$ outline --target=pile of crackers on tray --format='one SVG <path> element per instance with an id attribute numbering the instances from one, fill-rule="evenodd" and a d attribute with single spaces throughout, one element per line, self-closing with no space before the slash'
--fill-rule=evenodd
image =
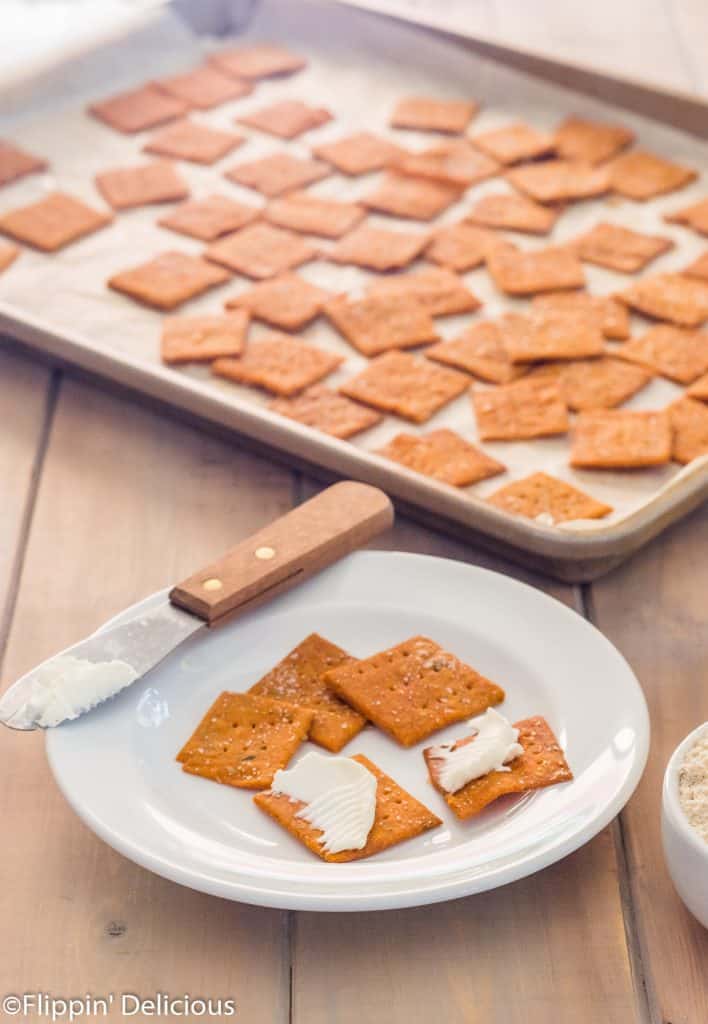
<path id="1" fill-rule="evenodd" d="M 306 739 L 336 754 L 369 723 L 405 749 L 413 746 L 444 727 L 481 714 L 504 700 L 505 690 L 426 637 L 416 636 L 360 661 L 318 634 L 309 635 L 245 693 L 222 692 L 176 757 L 184 771 L 233 787 L 260 791 L 253 801 L 309 849 L 326 861 L 341 862 L 365 858 L 442 824 L 442 820 L 363 755 L 353 756 L 377 778 L 376 808 L 373 826 L 363 849 L 328 853 L 323 847 L 321 833 L 299 814 L 305 805 L 269 788 L 277 770 L 284 768 Z M 515 722 L 523 752 L 501 771 L 493 770 L 449 794 L 439 785 L 439 764 L 432 746 L 421 751 L 431 782 L 460 821 L 474 817 L 500 797 L 525 793 L 572 779 L 572 773 L 553 732 L 544 718 L 538 716 Z M 474 734 L 457 739 L 453 747 L 470 741 Z"/>
<path id="2" fill-rule="evenodd" d="M 20 253 L 16 241 L 50 253 L 110 224 L 122 211 L 152 204 L 173 204 L 156 223 L 206 245 L 201 256 L 172 248 L 111 276 L 107 286 L 142 304 L 168 313 L 237 275 L 253 282 L 209 316 L 168 315 L 162 326 L 162 358 L 167 364 L 208 363 L 215 375 L 268 393 L 274 412 L 345 440 L 371 429 L 387 414 L 420 427 L 466 391 L 470 396 L 470 420 L 482 442 L 527 441 L 570 434 L 570 467 L 627 472 L 674 462 L 685 464 L 708 452 L 708 335 L 701 329 L 708 317 L 708 251 L 678 272 L 652 274 L 650 264 L 674 246 L 674 240 L 612 223 L 612 196 L 643 203 L 683 188 L 697 177 L 695 170 L 635 146 L 634 132 L 622 126 L 569 116 L 550 133 L 518 121 L 475 133 L 476 102 L 415 96 L 401 98 L 390 113 L 388 136 L 358 131 L 312 147 L 310 156 L 294 155 L 285 144 L 333 120 L 333 113 L 293 97 L 248 109 L 228 132 L 200 122 L 198 113 L 251 95 L 262 79 L 296 75 L 307 62 L 280 46 L 250 45 L 214 53 L 201 66 L 95 102 L 88 109 L 110 129 L 129 134 L 151 132 L 142 149 L 153 158 L 137 165 L 106 169 L 94 180 L 112 215 L 59 191 L 27 206 L 0 212 L 0 231 L 14 242 L 0 245 L 0 271 Z M 453 429 L 400 431 L 377 455 L 452 486 L 465 487 L 504 473 L 507 466 Z M 544 472 L 504 485 L 487 499 L 498 508 L 550 525 L 568 520 L 604 518 L 611 506 Z M 248 142 L 243 128 L 281 140 L 280 148 L 259 159 L 238 159 L 219 176 L 219 193 L 191 198 L 178 161 L 212 165 Z M 607 219 L 564 243 L 524 250 L 503 232 L 547 237 L 570 204 L 608 196 Z M 296 334 L 322 317 L 368 364 L 334 389 L 324 382 L 344 361 L 341 355 Z M 305 279 L 296 269 L 316 259 L 370 270 L 366 285 L 352 294 L 336 294 Z M 485 319 L 480 300 L 459 275 L 483 266 L 500 295 L 526 299 L 525 308 Z M 684 389 L 667 407 L 640 411 L 618 408 L 656 377 L 668 379 Z M 0 141 L 0 185 L 46 168 L 46 160 Z M 320 196 L 308 188 L 325 179 L 347 180 L 376 172 L 375 184 L 358 201 Z M 627 285 L 610 296 L 586 292 L 584 263 L 628 275 Z M 708 235 L 708 197 L 668 213 L 666 220 Z M 435 319 L 452 315 L 470 317 L 458 336 L 441 340 Z M 405 146 L 407 129 L 430 134 L 430 145 L 415 153 Z M 435 227 L 430 223 L 459 201 L 465 201 L 461 220 Z M 383 215 L 421 223 L 407 231 L 378 226 Z M 253 204 L 229 196 L 229 181 L 254 192 Z M 498 178 L 502 188 L 474 198 L 467 190 Z M 645 317 L 641 331 L 632 335 L 630 311 Z M 268 325 L 269 331 L 249 338 L 252 320 Z"/>

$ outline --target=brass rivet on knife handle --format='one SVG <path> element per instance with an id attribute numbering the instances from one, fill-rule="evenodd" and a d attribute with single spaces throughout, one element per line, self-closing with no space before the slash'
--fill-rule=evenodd
<path id="1" fill-rule="evenodd" d="M 169 596 L 173 603 L 195 614 L 213 626 L 276 596 L 364 544 L 393 523 L 393 508 L 387 496 L 378 488 L 352 481 L 344 481 L 333 485 L 242 542 L 216 562 L 174 587 Z"/>

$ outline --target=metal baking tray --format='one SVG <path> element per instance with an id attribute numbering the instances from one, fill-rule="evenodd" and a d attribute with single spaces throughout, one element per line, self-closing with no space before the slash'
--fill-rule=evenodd
<path id="1" fill-rule="evenodd" d="M 504 478 L 457 490 L 411 472 L 374 454 L 397 431 L 412 428 L 393 418 L 352 443 L 332 439 L 270 413 L 263 395 L 213 379 L 205 369 L 175 370 L 160 364 L 158 350 L 160 316 L 106 290 L 106 276 L 170 247 L 199 252 L 201 245 L 156 227 L 156 208 L 122 214 L 115 225 L 51 257 L 27 252 L 0 280 L 0 331 L 49 357 L 130 389 L 221 431 L 233 432 L 280 458 L 327 477 L 348 476 L 380 485 L 411 515 L 565 580 L 582 581 L 602 575 L 708 496 L 708 456 L 685 467 L 635 474 L 565 474 L 619 509 L 609 522 L 550 527 L 504 515 L 483 500 Z M 321 1 L 261 0 L 241 37 L 278 39 L 310 57 L 311 67 L 296 79 L 265 83 L 237 109 L 259 106 L 284 95 L 330 104 L 338 119 L 289 147 L 302 154 L 318 141 L 364 127 L 384 131 L 390 104 L 405 91 L 473 96 L 484 104 L 478 128 L 518 115 L 549 128 L 568 112 L 620 119 L 633 126 L 646 146 L 708 171 L 708 147 L 695 136 L 708 121 L 708 103 L 674 96 L 670 129 L 656 89 L 572 68 L 563 71 L 574 92 L 559 86 L 561 64 L 428 28 L 424 31 L 385 17 Z M 44 179 L 31 178 L 3 190 L 2 209 L 17 205 L 59 184 L 97 204 L 91 178 L 98 169 L 138 160 L 143 140 L 111 132 L 84 114 L 85 101 L 144 81 L 146 67 L 155 75 L 191 66 L 207 51 L 229 41 L 206 38 L 168 12 L 141 33 L 73 65 L 70 91 L 46 77 L 30 111 L 6 119 L 13 137 L 52 159 L 52 173 Z M 485 445 L 515 473 L 541 467 L 564 474 L 568 442 L 550 440 L 533 444 Z M 218 190 L 239 193 L 221 177 L 224 166 L 282 147 L 271 140 L 256 137 L 213 169 L 180 165 L 196 195 Z M 657 228 L 663 211 L 685 204 L 700 192 L 701 184 L 645 207 L 632 203 L 600 211 L 621 222 Z M 303 269 L 303 276 L 338 289 L 356 287 L 366 278 L 360 271 L 317 263 Z M 364 363 L 329 327 L 315 323 L 304 335 L 347 356 L 347 364 L 332 383 L 353 373 Z M 449 424 L 474 439 L 474 421 L 465 396 L 435 416 L 423 429 Z M 662 232 L 682 239 L 681 251 L 660 258 L 656 270 L 684 266 L 702 246 L 682 229 L 661 225 Z M 464 276 L 485 302 L 482 315 L 512 306 L 496 294 L 481 270 Z M 184 307 L 194 313 L 219 310 L 223 298 L 248 283 L 235 281 Z M 599 218 L 597 203 L 568 214 L 567 236 Z M 590 289 L 608 292 L 628 279 L 591 267 Z M 658 381 L 643 404 L 664 404 L 678 388 Z M 197 117 L 217 125 L 229 125 L 237 108 L 231 105 Z M 335 179 L 314 188 L 322 194 L 338 194 L 344 187 Z M 371 189 L 371 181 L 346 183 L 353 196 Z M 462 320 L 438 321 L 450 337 Z M 455 220 L 469 198 L 443 218 Z M 412 148 L 430 140 L 410 133 Z M 706 114 L 702 125 L 695 115 L 698 104 Z M 601 101 L 604 80 L 611 108 Z"/>

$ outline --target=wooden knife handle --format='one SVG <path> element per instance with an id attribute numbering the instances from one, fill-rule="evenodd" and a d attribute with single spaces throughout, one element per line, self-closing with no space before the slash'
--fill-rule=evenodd
<path id="1" fill-rule="evenodd" d="M 169 595 L 172 603 L 189 611 L 214 626 L 281 593 L 352 551 L 392 524 L 394 515 L 391 501 L 381 490 L 363 483 L 344 481 L 331 486 L 239 544 L 220 559 L 174 587 Z"/>

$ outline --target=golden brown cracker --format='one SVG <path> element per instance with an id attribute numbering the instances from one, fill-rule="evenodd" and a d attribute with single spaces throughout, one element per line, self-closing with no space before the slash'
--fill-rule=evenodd
<path id="1" fill-rule="evenodd" d="M 643 277 L 615 296 L 621 301 L 631 308 L 652 318 L 667 321 L 683 327 L 698 327 L 708 319 L 708 284 L 681 274 L 667 273 Z"/>
<path id="2" fill-rule="evenodd" d="M 570 244 L 581 260 L 621 272 L 634 273 L 642 269 L 659 256 L 672 248 L 675 243 L 669 238 L 641 233 L 620 225 L 604 222 L 600 222 L 589 231 L 574 239 Z"/>
<path id="3" fill-rule="evenodd" d="M 30 174 L 41 172 L 47 169 L 48 164 L 45 159 L 37 157 L 11 142 L 0 140 L 0 187 L 20 179 Z"/>
<path id="4" fill-rule="evenodd" d="M 0 242 L 0 273 L 8 269 L 11 264 L 16 260 L 20 253 L 19 247 L 13 244 Z"/>
<path id="5" fill-rule="evenodd" d="M 422 305 L 433 316 L 454 315 L 477 310 L 481 304 L 479 299 L 470 291 L 456 274 L 444 268 L 425 268 L 411 273 L 391 275 L 377 280 L 368 288 L 368 294 L 397 296 Z"/>
<path id="6" fill-rule="evenodd" d="M 405 747 L 411 746 L 434 732 L 462 719 L 479 714 L 504 699 L 504 690 L 427 637 L 416 636 L 371 657 L 325 672 L 324 679 L 326 686 Z"/>
<path id="7" fill-rule="evenodd" d="M 530 379 L 542 378 L 555 380 L 560 386 L 568 407 L 574 411 L 612 408 L 623 403 L 648 384 L 652 378 L 652 374 L 644 368 L 610 356 L 546 363 L 531 370 Z"/>
<path id="8" fill-rule="evenodd" d="M 192 107 L 203 110 L 207 110 L 251 93 L 253 87 L 247 82 L 224 75 L 215 68 L 205 64 L 186 72 L 157 79 L 152 84 L 161 91 L 173 96 Z"/>
<path id="9" fill-rule="evenodd" d="M 660 465 L 668 462 L 671 455 L 671 432 L 668 414 L 664 411 L 640 411 L 594 410 L 580 413 L 574 425 L 570 461 L 571 466 L 592 469 L 629 469 Z"/>
<path id="10" fill-rule="evenodd" d="M 551 154 L 555 148 L 554 138 L 549 134 L 538 130 L 522 122 L 516 122 L 472 136 L 470 142 L 500 164 L 509 165 L 532 160 Z"/>
<path id="11" fill-rule="evenodd" d="M 209 63 L 220 69 L 226 74 L 239 79 L 255 80 L 290 75 L 304 68 L 307 63 L 305 59 L 281 46 L 270 44 L 251 44 L 215 52 L 208 56 Z"/>
<path id="12" fill-rule="evenodd" d="M 442 821 L 363 755 L 355 755 L 353 759 L 369 770 L 377 778 L 376 807 L 374 822 L 364 847 L 360 850 L 343 851 L 332 854 L 322 850 L 321 831 L 314 828 L 297 814 L 307 805 L 299 801 L 293 801 L 283 794 L 276 794 L 271 791 L 254 795 L 254 803 L 315 854 L 327 862 L 341 863 L 366 858 L 441 825 Z"/>
<path id="13" fill-rule="evenodd" d="M 341 385 L 339 389 L 340 393 L 378 409 L 395 414 L 415 423 L 424 423 L 437 411 L 462 393 L 468 387 L 468 377 L 453 370 L 435 366 L 406 352 L 390 351 L 376 358 L 361 372 Z"/>
<path id="14" fill-rule="evenodd" d="M 554 381 L 524 379 L 491 389 L 474 389 L 472 398 L 479 436 L 483 440 L 511 441 L 564 434 L 569 426 L 567 406 L 560 386 Z"/>
<path id="15" fill-rule="evenodd" d="M 596 167 L 576 161 L 562 160 L 547 160 L 511 168 L 505 175 L 507 181 L 520 191 L 540 203 L 560 203 L 597 197 L 607 193 L 610 189 L 610 173 L 606 167 Z"/>
<path id="16" fill-rule="evenodd" d="M 162 324 L 161 353 L 162 361 L 168 364 L 178 364 L 194 362 L 208 362 L 223 356 L 238 356 L 243 352 L 249 320 L 248 311 L 240 310 L 233 313 L 213 316 L 187 317 L 167 317 Z"/>
<path id="17" fill-rule="evenodd" d="M 562 750 L 552 730 L 544 718 L 537 716 L 516 722 L 515 726 L 519 731 L 518 741 L 524 749 L 523 753 L 513 760 L 504 771 L 493 771 L 468 783 L 455 793 L 447 793 L 438 785 L 435 761 L 429 748 L 423 751 L 433 785 L 442 793 L 446 802 L 460 820 L 466 820 L 476 815 L 495 800 L 503 796 L 524 793 L 559 783 L 573 780 L 573 776 Z"/>
<path id="18" fill-rule="evenodd" d="M 263 789 L 270 785 L 276 771 L 285 767 L 306 737 L 314 716 L 311 710 L 247 693 L 224 692 L 214 702 L 190 738 L 178 753 L 177 758 L 185 772 L 238 788 Z"/>
<path id="19" fill-rule="evenodd" d="M 426 435 L 397 434 L 384 448 L 378 449 L 377 453 L 410 469 L 454 486 L 463 487 L 503 473 L 506 467 L 467 441 L 457 433 L 448 429 L 438 429 Z"/>
<path id="20" fill-rule="evenodd" d="M 362 224 L 341 238 L 327 254 L 327 259 L 333 262 L 344 264 L 351 264 L 378 271 L 388 271 L 405 267 L 418 257 L 426 246 L 430 236 L 426 234 L 398 231 L 371 227 L 366 224 Z"/>
<path id="21" fill-rule="evenodd" d="M 158 220 L 159 225 L 206 242 L 210 242 L 221 236 L 236 231 L 255 220 L 261 214 L 259 209 L 220 195 L 212 195 L 200 200 L 193 200 L 180 204 Z"/>
<path id="22" fill-rule="evenodd" d="M 153 161 L 147 164 L 109 170 L 96 174 L 95 181 L 97 189 L 113 209 L 118 210 L 134 208 L 139 206 L 171 202 L 186 198 L 189 194 L 189 187 L 171 163 L 163 161 Z"/>
<path id="23" fill-rule="evenodd" d="M 469 373 L 485 381 L 498 384 L 508 383 L 526 373 L 526 367 L 512 364 L 509 354 L 504 345 L 502 332 L 498 323 L 490 321 L 481 321 L 471 325 L 455 338 L 440 342 L 425 351 L 425 356 L 430 359 Z"/>
<path id="24" fill-rule="evenodd" d="M 359 132 L 330 142 L 322 143 L 312 148 L 314 155 L 329 163 L 342 173 L 351 176 L 356 176 L 380 170 L 404 155 L 405 151 L 387 139 L 368 132 Z"/>
<path id="25" fill-rule="evenodd" d="M 280 396 L 292 396 L 324 378 L 336 369 L 343 361 L 341 357 L 308 344 L 292 336 L 278 332 L 273 332 L 250 342 L 242 357 L 218 359 L 210 366 L 214 374 L 248 386 L 258 387 Z"/>
<path id="26" fill-rule="evenodd" d="M 88 108 L 89 112 L 109 126 L 125 134 L 133 134 L 171 121 L 187 113 L 188 105 L 174 96 L 167 94 L 153 85 L 148 84 L 138 88 L 123 92 L 91 104 Z"/>
<path id="27" fill-rule="evenodd" d="M 253 317 L 287 331 L 297 330 L 303 327 L 321 313 L 327 301 L 332 298 L 332 294 L 293 273 L 286 273 L 261 282 L 227 300 L 225 304 L 227 309 L 240 308 L 248 309 Z"/>
<path id="28" fill-rule="evenodd" d="M 682 464 L 687 464 L 694 459 L 708 454 L 708 406 L 694 398 L 684 396 L 668 406 L 668 413 L 671 425 L 672 437 L 671 455 L 674 460 Z"/>
<path id="29" fill-rule="evenodd" d="M 284 197 L 271 201 L 263 212 L 268 221 L 278 226 L 303 233 L 312 234 L 329 238 L 339 238 L 356 227 L 366 216 L 365 208 L 355 203 L 318 197 L 304 192 L 292 192 Z"/>
<path id="30" fill-rule="evenodd" d="M 377 212 L 395 217 L 426 221 L 435 218 L 460 198 L 460 188 L 436 181 L 413 177 L 406 175 L 389 173 L 376 187 L 373 191 L 364 195 L 361 200 L 366 207 Z"/>
<path id="31" fill-rule="evenodd" d="M 463 222 L 443 226 L 436 231 L 425 250 L 425 256 L 433 262 L 458 272 L 464 272 L 480 266 L 486 259 L 491 250 L 502 243 L 494 232 Z"/>
<path id="32" fill-rule="evenodd" d="M 708 252 L 703 252 L 681 272 L 687 275 L 708 283 Z"/>
<path id="33" fill-rule="evenodd" d="M 319 161 L 298 157 L 286 152 L 276 152 L 264 157 L 236 165 L 225 172 L 225 176 L 234 183 L 256 190 L 270 199 L 321 180 L 332 172 L 327 164 Z"/>
<path id="34" fill-rule="evenodd" d="M 552 230 L 561 210 L 540 204 L 522 195 L 511 193 L 490 193 L 478 199 L 465 215 L 465 221 L 486 227 L 497 229 L 513 230 L 530 234 L 547 234 Z"/>
<path id="35" fill-rule="evenodd" d="M 410 300 L 408 293 L 384 294 L 368 294 L 361 298 L 354 298 L 344 295 L 333 298 L 324 306 L 324 313 L 346 340 L 364 355 L 371 357 L 392 349 L 416 347 L 429 342 L 437 341 L 439 337 L 430 314 L 423 304 Z"/>
<path id="36" fill-rule="evenodd" d="M 271 104 L 266 107 L 240 115 L 237 119 L 239 123 L 283 139 L 293 139 L 332 120 L 332 114 L 324 107 L 312 107 L 298 100 L 286 99 Z"/>
<path id="37" fill-rule="evenodd" d="M 697 380 L 687 389 L 686 394 L 689 396 L 708 402 L 708 373 Z"/>
<path id="38" fill-rule="evenodd" d="M 241 274 L 258 280 L 272 277 L 317 258 L 319 251 L 295 233 L 261 222 L 255 222 L 210 244 L 205 251 L 206 258 Z"/>
<path id="39" fill-rule="evenodd" d="M 315 385 L 300 394 L 290 398 L 281 398 L 273 400 L 269 405 L 270 409 L 288 418 L 340 439 L 347 439 L 379 424 L 383 417 L 378 413 L 322 385 Z"/>
<path id="40" fill-rule="evenodd" d="M 596 500 L 589 495 L 568 483 L 543 472 L 538 472 L 508 484 L 493 493 L 487 500 L 492 505 L 510 514 L 530 519 L 548 525 L 580 519 L 597 519 L 605 517 L 612 511 L 612 507 Z"/>
<path id="41" fill-rule="evenodd" d="M 249 693 L 274 700 L 281 700 L 292 706 L 308 709 L 314 713 L 309 732 L 309 739 L 330 751 L 337 752 L 365 727 L 366 719 L 334 695 L 324 684 L 322 677 L 325 672 L 354 660 L 344 650 L 314 632 L 303 640 L 256 683 L 250 688 Z"/>
<path id="42" fill-rule="evenodd" d="M 664 220 L 670 223 L 676 223 L 684 225 L 704 235 L 708 235 L 708 197 L 698 201 L 664 216 Z"/>
<path id="43" fill-rule="evenodd" d="M 211 165 L 227 155 L 245 142 L 245 136 L 234 132 L 218 130 L 210 126 L 187 119 L 182 119 L 164 127 L 149 139 L 143 148 L 145 152 L 204 165 Z"/>
<path id="44" fill-rule="evenodd" d="M 634 141 L 635 133 L 619 124 L 598 122 L 570 115 L 557 127 L 554 138 L 556 151 L 561 158 L 591 164 L 600 164 L 610 159 Z"/>
<path id="45" fill-rule="evenodd" d="M 390 123 L 392 127 L 452 134 L 459 134 L 463 133 L 478 110 L 478 104 L 472 101 L 437 99 L 432 97 L 411 96 L 400 99 L 391 116 Z"/>
<path id="46" fill-rule="evenodd" d="M 708 332 L 686 329 L 664 324 L 659 324 L 652 327 L 642 335 L 632 339 L 618 349 L 617 354 L 619 358 L 633 362 L 648 368 L 657 374 L 681 384 L 690 384 L 708 370 Z"/>
<path id="47" fill-rule="evenodd" d="M 416 153 L 406 153 L 391 161 L 389 166 L 398 173 L 434 181 L 457 188 L 465 189 L 499 173 L 500 167 L 498 163 L 476 149 L 466 140 L 455 139 Z"/>
<path id="48" fill-rule="evenodd" d="M 582 266 L 577 257 L 567 248 L 555 247 L 530 251 L 522 251 L 511 245 L 498 245 L 489 251 L 486 259 L 487 267 L 494 282 L 499 289 L 509 295 L 516 296 L 532 295 L 540 292 L 582 288 L 585 282 Z"/>
<path id="49" fill-rule="evenodd" d="M 512 363 L 526 364 L 551 359 L 569 360 L 602 355 L 604 351 L 604 338 L 596 316 L 589 317 L 571 311 L 550 309 L 544 310 L 536 309 L 527 314 L 509 313 L 500 318 L 502 341 Z"/>
<path id="50" fill-rule="evenodd" d="M 608 165 L 612 189 L 625 197 L 640 201 L 651 199 L 682 188 L 697 177 L 697 171 L 640 149 L 635 149 L 627 153 L 620 155 Z"/>
<path id="51" fill-rule="evenodd" d="M 32 203 L 9 211 L 0 216 L 0 233 L 45 252 L 54 252 L 110 224 L 113 219 L 110 215 L 93 209 L 82 201 L 66 193 L 53 192 Z"/>
<path id="52" fill-rule="evenodd" d="M 555 309 L 575 312 L 580 315 L 596 316 L 606 339 L 625 340 L 630 336 L 630 319 L 627 307 L 610 296 L 591 295 L 582 291 L 568 291 L 566 292 L 553 292 L 534 296 L 532 303 L 533 308 L 542 309 Z"/>
<path id="53" fill-rule="evenodd" d="M 114 275 L 107 282 L 109 287 L 126 295 L 134 300 L 157 309 L 170 310 L 216 286 L 228 280 L 230 276 L 226 271 L 194 255 L 175 251 L 167 251 L 156 256 L 147 262 Z"/>

